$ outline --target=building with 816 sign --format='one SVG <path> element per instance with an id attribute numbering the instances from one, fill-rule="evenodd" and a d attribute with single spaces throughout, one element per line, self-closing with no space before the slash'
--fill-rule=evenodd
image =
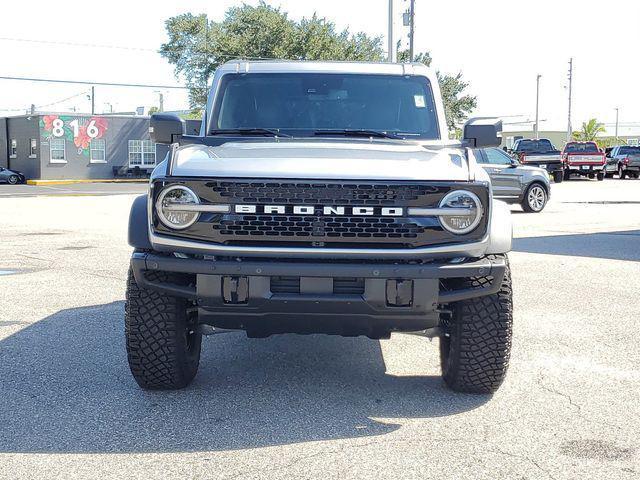
<path id="1" fill-rule="evenodd" d="M 166 155 L 167 147 L 153 144 L 149 136 L 149 117 L 125 115 L 99 115 L 44 113 L 0 118 L 0 166 L 21 172 L 29 179 L 107 179 L 119 177 L 144 176 Z"/>

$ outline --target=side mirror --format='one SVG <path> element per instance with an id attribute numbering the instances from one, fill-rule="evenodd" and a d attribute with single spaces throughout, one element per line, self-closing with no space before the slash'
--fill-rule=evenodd
<path id="1" fill-rule="evenodd" d="M 520 164 L 517 160 L 513 159 L 512 159 L 510 164 L 510 168 L 515 168 L 519 166 Z"/>
<path id="2" fill-rule="evenodd" d="M 160 113 L 158 114 L 153 114 L 150 119 L 149 133 L 152 141 L 161 144 L 171 144 L 177 142 L 178 138 L 177 137 L 184 135 L 186 130 L 185 125 L 185 121 L 179 117 L 173 114 L 168 114 Z"/>
<path id="3" fill-rule="evenodd" d="M 463 128 L 463 141 L 469 146 L 473 148 L 498 147 L 502 142 L 501 132 L 502 134 L 502 121 L 495 118 L 483 117 L 470 119 L 466 122 Z"/>

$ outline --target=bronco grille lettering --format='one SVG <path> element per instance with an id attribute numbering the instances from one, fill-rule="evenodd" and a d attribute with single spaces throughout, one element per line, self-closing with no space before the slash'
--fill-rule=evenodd
<path id="1" fill-rule="evenodd" d="M 404 207 L 361 207 L 327 206 L 317 207 L 309 205 L 234 205 L 234 213 L 241 214 L 283 214 L 306 215 L 341 216 L 347 215 L 368 216 L 398 217 L 404 214 Z"/>

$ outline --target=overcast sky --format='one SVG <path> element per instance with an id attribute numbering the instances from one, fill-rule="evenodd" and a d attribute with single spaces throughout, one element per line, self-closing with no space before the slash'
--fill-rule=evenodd
<path id="1" fill-rule="evenodd" d="M 615 120 L 615 107 L 620 107 L 620 122 L 624 125 L 635 121 L 640 128 L 640 94 L 638 90 L 638 65 L 640 2 L 616 0 L 606 2 L 586 0 L 537 0 L 526 2 L 507 0 L 474 0 L 442 1 L 416 0 L 416 51 L 430 50 L 434 67 L 450 74 L 461 71 L 470 84 L 469 92 L 478 97 L 477 114 L 534 117 L 536 75 L 541 73 L 541 129 L 565 129 L 567 122 L 567 74 L 569 57 L 574 57 L 574 128 L 591 116 L 611 125 Z M 207 13 L 211 19 L 221 19 L 227 7 L 241 3 L 229 0 L 185 0 L 174 2 L 112 0 L 108 2 L 62 2 L 40 1 L 9 2 L 3 6 L 0 37 L 75 43 L 121 46 L 148 50 L 130 50 L 33 43 L 0 40 L 0 76 L 18 76 L 133 83 L 176 84 L 172 67 L 154 51 L 165 41 L 164 20 L 182 12 Z M 296 19 L 316 13 L 336 22 L 339 27 L 384 36 L 387 31 L 387 0 L 273 0 L 268 3 L 280 6 Z M 87 91 L 89 86 L 32 83 L 0 80 L 0 113 L 6 109 L 25 109 L 31 104 L 42 106 Z M 158 95 L 151 89 L 96 87 L 96 106 L 98 111 L 113 109 L 123 111 L 156 104 Z M 85 94 L 42 109 L 87 111 L 90 104 Z M 180 91 L 165 91 L 165 109 L 187 109 L 186 94 Z M 408 0 L 396 0 L 396 39 L 407 36 L 401 20 L 401 12 L 408 7 Z"/>

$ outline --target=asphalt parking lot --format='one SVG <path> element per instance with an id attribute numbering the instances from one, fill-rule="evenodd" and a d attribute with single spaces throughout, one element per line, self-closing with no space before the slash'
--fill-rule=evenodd
<path id="1" fill-rule="evenodd" d="M 437 341 L 399 334 L 386 341 L 312 336 L 281 336 L 257 341 L 236 333 L 205 338 L 200 372 L 189 389 L 169 393 L 140 391 L 128 372 L 123 339 L 123 301 L 129 249 L 126 243 L 126 219 L 136 189 L 77 197 L 78 192 L 13 196 L 0 196 L 0 478 L 188 478 L 199 479 L 264 478 L 525 479 L 628 479 L 640 477 L 640 350 L 637 339 L 640 274 L 640 180 L 573 181 L 554 185 L 552 201 L 542 214 L 525 214 L 513 207 L 515 249 L 510 256 L 514 278 L 515 318 L 511 367 L 505 385 L 493 396 L 459 395 L 445 389 L 439 375 Z"/>

